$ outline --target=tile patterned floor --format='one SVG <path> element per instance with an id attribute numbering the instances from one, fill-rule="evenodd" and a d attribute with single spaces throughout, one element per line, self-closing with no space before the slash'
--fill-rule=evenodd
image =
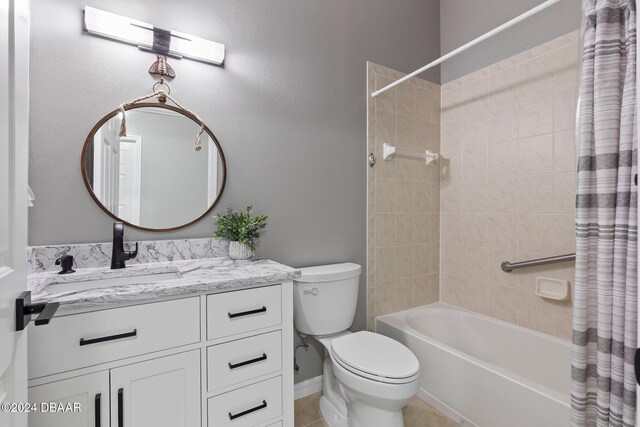
<path id="1" fill-rule="evenodd" d="M 458 427 L 456 423 L 448 418 L 426 403 L 416 397 L 414 397 L 410 403 L 404 409 L 404 413 L 405 427 Z M 295 427 L 327 427 L 321 416 L 319 408 L 319 401 L 322 393 L 317 393 L 295 401 Z"/>

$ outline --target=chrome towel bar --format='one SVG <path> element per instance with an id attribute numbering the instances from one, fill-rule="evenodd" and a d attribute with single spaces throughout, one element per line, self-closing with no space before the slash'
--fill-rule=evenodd
<path id="1" fill-rule="evenodd" d="M 505 272 L 509 273 L 516 269 L 538 266 L 542 265 L 558 263 L 563 262 L 574 261 L 576 257 L 575 253 L 568 254 L 555 256 L 525 261 L 512 263 L 508 261 L 501 262 L 501 269 Z"/>

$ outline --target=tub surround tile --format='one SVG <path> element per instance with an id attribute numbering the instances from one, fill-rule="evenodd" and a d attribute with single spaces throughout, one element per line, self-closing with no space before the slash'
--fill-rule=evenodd
<path id="1" fill-rule="evenodd" d="M 576 152 L 575 146 L 576 92 L 578 69 L 578 30 L 446 84 L 442 88 L 442 161 L 440 187 L 441 237 L 440 300 L 503 320 L 564 338 L 570 335 L 571 325 L 570 314 L 571 302 L 557 303 L 533 295 L 537 276 L 573 281 L 573 263 L 552 265 L 504 273 L 499 266 L 504 261 L 519 261 L 575 251 L 574 227 Z"/>

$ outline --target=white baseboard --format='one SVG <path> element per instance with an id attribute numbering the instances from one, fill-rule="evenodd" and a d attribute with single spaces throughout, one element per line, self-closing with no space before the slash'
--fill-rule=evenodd
<path id="1" fill-rule="evenodd" d="M 322 391 L 322 375 L 301 382 L 294 385 L 294 399 L 296 400 L 313 394 Z"/>

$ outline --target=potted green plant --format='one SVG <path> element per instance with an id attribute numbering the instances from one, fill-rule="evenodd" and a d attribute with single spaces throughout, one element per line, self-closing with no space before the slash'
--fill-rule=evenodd
<path id="1" fill-rule="evenodd" d="M 253 215 L 252 206 L 248 206 L 245 212 L 234 210 L 230 204 L 223 213 L 214 215 L 213 219 L 217 222 L 218 229 L 213 236 L 230 240 L 229 253 L 230 258 L 238 260 L 248 259 L 252 256 L 255 249 L 255 243 L 260 237 L 267 224 L 266 221 L 269 217 L 262 215 Z"/>

